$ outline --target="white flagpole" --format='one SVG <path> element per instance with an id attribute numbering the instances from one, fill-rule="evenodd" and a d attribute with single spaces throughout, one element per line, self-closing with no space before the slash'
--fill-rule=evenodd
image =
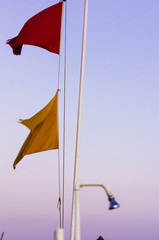
<path id="1" fill-rule="evenodd" d="M 81 65 L 80 82 L 79 93 L 78 112 L 77 128 L 76 137 L 76 147 L 75 158 L 74 175 L 73 190 L 72 209 L 71 229 L 71 240 L 74 240 L 75 228 L 75 214 L 76 207 L 78 196 L 76 196 L 76 192 L 75 187 L 77 183 L 78 177 L 78 168 L 79 150 L 80 133 L 81 119 L 82 102 L 83 90 L 84 72 L 85 55 L 86 37 L 87 24 L 88 6 L 88 0 L 85 0 L 84 18 L 83 29 L 83 39 L 82 46 Z M 76 222 L 76 240 L 80 240 L 80 225 L 78 216 L 76 216 L 77 217 Z"/>

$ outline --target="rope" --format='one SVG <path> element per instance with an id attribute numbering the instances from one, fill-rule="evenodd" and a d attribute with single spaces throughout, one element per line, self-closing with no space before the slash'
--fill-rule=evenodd
<path id="1" fill-rule="evenodd" d="M 60 62 L 61 62 L 60 54 L 59 53 L 59 57 L 58 70 L 58 86 L 57 88 L 59 91 L 60 87 L 60 66 L 61 66 Z"/>
<path id="2" fill-rule="evenodd" d="M 62 214 L 61 211 L 61 187 L 60 189 L 61 184 L 60 173 L 61 173 L 60 166 L 60 149 L 58 149 L 58 166 L 59 184 L 59 196 L 57 206 L 58 210 L 59 208 L 60 227 L 61 229 L 61 216 L 62 218 L 62 228 L 64 228 L 64 202 L 65 184 L 65 127 L 66 129 L 65 125 L 66 111 L 66 35 L 67 17 L 67 2 L 68 1 L 64 0 L 65 4 L 65 37 L 64 54 L 64 103 L 63 120 L 63 188 L 62 205 Z M 61 62 L 60 53 L 59 55 L 58 73 L 58 91 L 60 87 L 60 68 Z"/>
<path id="3" fill-rule="evenodd" d="M 57 207 L 59 210 L 59 215 L 60 227 L 61 229 L 61 186 L 60 188 L 61 184 L 61 180 L 60 175 L 61 175 L 60 160 L 60 148 L 58 148 L 58 174 L 59 188 L 59 195 Z M 60 55 L 59 53 L 59 57 L 58 72 L 58 89 L 59 91 L 60 76 Z"/>
<path id="4" fill-rule="evenodd" d="M 61 229 L 61 214 L 62 216 L 61 211 L 61 186 L 60 188 L 61 184 L 61 180 L 60 176 L 61 176 L 60 159 L 60 148 L 58 148 L 58 176 L 59 180 L 58 178 L 59 184 L 59 196 L 58 200 L 57 207 L 59 210 L 59 215 L 60 227 Z M 59 92 L 60 89 L 60 77 L 61 61 L 61 55 L 59 52 L 59 56 L 58 71 L 58 83 L 57 88 Z M 62 20 L 61 22 L 61 32 L 62 30 Z M 60 42 L 60 50 L 61 48 L 61 40 Z"/>
<path id="5" fill-rule="evenodd" d="M 67 24 L 67 1 L 65 1 L 65 37 L 64 54 L 64 112 L 63 117 L 64 115 L 63 120 L 63 193 L 62 210 L 62 228 L 64 228 L 64 206 L 65 198 L 64 200 L 65 188 L 65 131 L 66 125 L 65 121 L 66 117 L 66 40 Z"/>
<path id="6" fill-rule="evenodd" d="M 60 229 L 61 227 L 61 197 L 59 197 L 57 205 L 57 207 L 59 210 L 59 215 L 60 225 Z"/>
<path id="7" fill-rule="evenodd" d="M 59 182 L 59 196 L 58 200 L 57 207 L 59 210 L 59 215 L 60 229 L 61 227 L 61 190 L 60 186 L 61 186 L 60 171 L 60 152 L 58 148 L 58 172 L 59 180 L 58 178 Z"/>

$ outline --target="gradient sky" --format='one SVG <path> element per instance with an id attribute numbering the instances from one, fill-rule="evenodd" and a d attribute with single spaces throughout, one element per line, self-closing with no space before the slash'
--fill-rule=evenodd
<path id="1" fill-rule="evenodd" d="M 79 181 L 95 182 L 104 183 L 114 195 L 121 206 L 118 210 L 108 211 L 108 201 L 102 189 L 94 188 L 81 190 L 80 195 L 81 217 L 81 239 L 94 240 L 101 234 L 106 240 L 159 240 L 159 209 L 158 205 L 159 193 L 159 112 L 158 108 L 159 96 L 159 0 L 89 0 L 87 38 L 81 134 L 79 164 Z M 30 117 L 46 105 L 57 91 L 57 78 L 58 56 L 38 47 L 28 46 L 23 47 L 21 56 L 14 56 L 10 47 L 5 44 L 6 40 L 17 35 L 25 22 L 33 15 L 57 2 L 48 0 L 6 0 L 0 2 L 0 76 L 1 81 L 0 96 L 1 129 L 0 142 L 0 233 L 5 232 L 4 240 L 51 240 L 55 229 L 59 227 L 59 222 L 57 206 L 58 196 L 57 150 L 26 156 L 17 166 L 16 172 L 12 167 L 13 162 L 22 144 L 29 133 L 28 129 L 17 123 L 19 118 L 25 119 Z M 75 146 L 80 65 L 84 4 L 84 0 L 68 0 L 67 45 L 66 133 L 65 230 L 65 239 L 69 239 Z M 63 72 L 61 68 L 60 97 L 60 126 L 62 127 L 63 88 Z M 63 65 L 64 33 L 62 34 L 61 56 Z M 60 148 L 62 148 L 62 131 L 60 127 Z"/>

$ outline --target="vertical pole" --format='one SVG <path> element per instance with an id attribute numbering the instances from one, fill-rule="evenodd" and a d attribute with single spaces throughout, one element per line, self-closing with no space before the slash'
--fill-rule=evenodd
<path id="1" fill-rule="evenodd" d="M 64 240 L 64 229 L 62 228 L 58 229 L 56 229 L 54 233 L 54 240 Z"/>
<path id="2" fill-rule="evenodd" d="M 76 196 L 76 221 L 75 219 L 76 225 L 76 240 L 80 240 L 80 195 L 79 197 L 80 192 L 80 188 L 78 188 L 80 187 L 76 188 L 76 194 L 75 192 Z"/>
<path id="3" fill-rule="evenodd" d="M 78 167 L 79 149 L 80 132 L 81 120 L 82 101 L 83 92 L 83 88 L 84 72 L 85 55 L 86 37 L 87 22 L 88 8 L 88 0 L 85 0 L 84 20 L 83 27 L 83 38 L 82 47 L 81 66 L 80 81 L 79 94 L 78 113 L 77 127 L 76 140 L 76 147 L 75 158 L 74 175 L 73 190 L 72 209 L 71 229 L 71 240 L 74 240 L 75 226 L 75 209 L 76 203 L 75 184 L 77 183 L 78 173 Z M 78 224 L 77 222 L 76 224 Z"/>

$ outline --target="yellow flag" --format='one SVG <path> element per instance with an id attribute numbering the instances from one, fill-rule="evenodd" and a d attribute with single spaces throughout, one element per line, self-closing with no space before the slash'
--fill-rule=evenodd
<path id="1" fill-rule="evenodd" d="M 48 150 L 57 149 L 59 148 L 58 125 L 58 90 L 57 92 L 53 99 L 40 111 L 32 117 L 29 119 L 24 120 L 20 120 L 20 123 L 24 124 L 26 126 L 30 129 L 30 133 L 24 143 L 18 155 L 13 164 L 13 168 L 15 169 L 16 168 L 16 164 L 26 155 L 39 152 Z"/>

